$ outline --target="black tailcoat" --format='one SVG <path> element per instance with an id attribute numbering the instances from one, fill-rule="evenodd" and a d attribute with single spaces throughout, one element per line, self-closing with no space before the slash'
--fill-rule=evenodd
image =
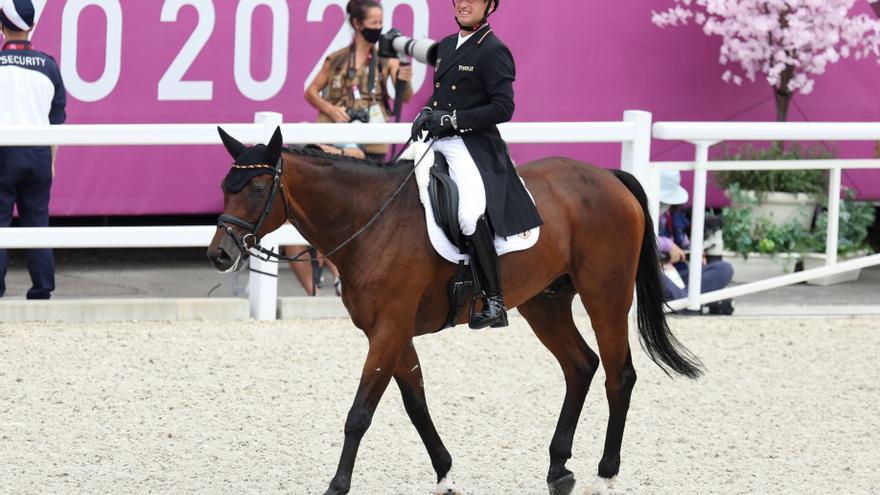
<path id="1" fill-rule="evenodd" d="M 501 137 L 496 125 L 510 120 L 514 110 L 513 84 L 516 73 L 514 61 L 510 51 L 492 31 L 488 24 L 473 34 L 457 49 L 458 33 L 448 37 L 440 42 L 434 80 L 434 94 L 427 104 L 435 110 L 456 111 L 458 131 L 476 164 L 481 174 L 486 192 L 488 218 L 497 235 L 508 236 L 519 234 L 542 224 L 542 220 L 518 175 L 509 156 L 506 144 Z"/>

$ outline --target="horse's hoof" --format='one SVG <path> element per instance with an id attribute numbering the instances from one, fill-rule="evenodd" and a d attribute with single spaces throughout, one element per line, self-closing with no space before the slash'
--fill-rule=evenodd
<path id="1" fill-rule="evenodd" d="M 433 495 L 465 495 L 463 491 L 458 490 L 457 488 L 455 489 L 450 488 L 443 492 L 435 491 L 430 494 Z"/>
<path id="2" fill-rule="evenodd" d="M 597 477 L 593 484 L 592 488 L 586 492 L 586 495 L 615 495 L 615 492 L 612 492 L 613 487 L 617 477 L 615 476 L 609 479 L 607 478 Z"/>
<path id="3" fill-rule="evenodd" d="M 552 482 L 548 483 L 549 491 L 550 495 L 570 495 L 574 490 L 576 482 L 574 475 L 570 473 L 561 478 Z"/>

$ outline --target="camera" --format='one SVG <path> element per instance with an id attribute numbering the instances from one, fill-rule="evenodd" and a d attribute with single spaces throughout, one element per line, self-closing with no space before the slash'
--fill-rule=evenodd
<path id="1" fill-rule="evenodd" d="M 369 113 L 367 109 L 363 109 L 357 110 L 351 108 L 347 108 L 346 112 L 352 123 L 358 121 L 364 123 L 369 123 L 370 118 Z"/>
<path id="2" fill-rule="evenodd" d="M 723 235 L 722 231 L 724 222 L 722 217 L 718 215 L 706 215 L 704 223 L 704 236 L 705 256 L 711 261 L 721 258 L 724 248 Z"/>
<path id="3" fill-rule="evenodd" d="M 403 35 L 402 32 L 396 29 L 391 29 L 380 37 L 379 46 L 379 56 L 385 58 L 399 58 L 410 56 L 418 61 L 432 66 L 436 64 L 438 48 L 439 44 L 435 41 L 427 38 L 419 39 L 413 39 Z"/>

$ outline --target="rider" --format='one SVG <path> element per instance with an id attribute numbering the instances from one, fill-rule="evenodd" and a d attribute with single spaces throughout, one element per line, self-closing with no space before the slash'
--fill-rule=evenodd
<path id="1" fill-rule="evenodd" d="M 472 314 L 470 328 L 499 327 L 507 326 L 507 318 L 503 300 L 498 257 L 494 244 L 494 235 L 505 237 L 519 234 L 541 225 L 541 218 L 513 165 L 496 125 L 511 120 L 514 109 L 513 83 L 515 79 L 515 65 L 510 51 L 494 33 L 488 23 L 488 16 L 498 8 L 499 0 L 453 0 L 460 32 L 441 40 L 434 76 L 434 94 L 413 124 L 413 138 L 417 139 L 423 130 L 435 139 L 434 149 L 443 154 L 449 165 L 450 175 L 459 188 L 458 218 L 472 258 L 478 268 L 485 304 L 483 311 Z"/>

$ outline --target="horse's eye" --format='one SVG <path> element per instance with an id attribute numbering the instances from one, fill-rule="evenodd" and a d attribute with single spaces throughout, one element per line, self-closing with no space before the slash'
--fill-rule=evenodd
<path id="1" fill-rule="evenodd" d="M 266 186 L 259 185 L 255 185 L 253 189 L 253 193 L 256 195 L 264 195 L 267 189 Z"/>

